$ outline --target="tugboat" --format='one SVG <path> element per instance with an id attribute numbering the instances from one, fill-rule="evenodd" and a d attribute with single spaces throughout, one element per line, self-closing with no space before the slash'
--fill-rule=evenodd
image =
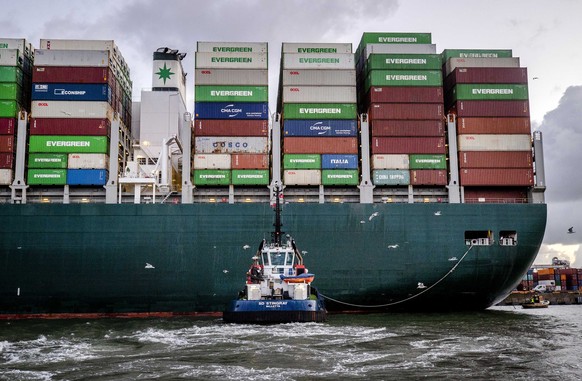
<path id="1" fill-rule="evenodd" d="M 527 300 L 523 303 L 522 304 L 522 308 L 528 309 L 535 308 L 546 308 L 550 305 L 550 301 L 544 299 L 542 295 L 535 294 L 531 299 Z"/>
<path id="2" fill-rule="evenodd" d="M 286 239 L 283 243 L 284 232 L 282 232 L 280 197 L 280 190 L 277 186 L 275 193 L 275 230 L 271 234 L 271 243 L 264 239 L 260 244 L 256 254 L 252 258 L 253 262 L 247 274 L 246 286 L 239 294 L 238 298 L 230 302 L 223 314 L 223 320 L 228 323 L 241 323 L 268 324 L 302 322 L 322 322 L 326 320 L 327 314 L 323 298 L 312 285 L 315 275 L 309 272 L 304 264 L 302 255 L 298 249 L 292 237 L 285 235 Z"/>

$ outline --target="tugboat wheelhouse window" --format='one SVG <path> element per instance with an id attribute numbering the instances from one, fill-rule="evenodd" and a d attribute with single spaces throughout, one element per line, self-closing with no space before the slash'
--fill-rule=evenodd
<path id="1" fill-rule="evenodd" d="M 494 233 L 490 230 L 483 230 L 479 231 L 465 231 L 465 244 L 468 246 L 491 246 L 494 242 Z"/>

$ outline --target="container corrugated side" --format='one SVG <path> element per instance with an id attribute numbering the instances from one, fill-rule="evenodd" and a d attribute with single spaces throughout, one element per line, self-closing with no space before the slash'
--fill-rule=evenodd
<path id="1" fill-rule="evenodd" d="M 529 117 L 529 101 L 457 101 L 451 108 L 452 111 L 456 113 L 458 117 Z"/>
<path id="2" fill-rule="evenodd" d="M 0 117 L 5 118 L 15 118 L 18 114 L 19 110 L 19 106 L 18 102 L 12 100 L 10 101 L 4 101 L 0 100 Z"/>
<path id="3" fill-rule="evenodd" d="M 268 86 L 235 86 L 213 85 L 206 85 L 202 86 L 195 86 L 195 102 L 201 102 L 268 102 Z"/>
<path id="4" fill-rule="evenodd" d="M 410 185 L 410 174 L 408 170 L 386 169 L 376 169 L 372 171 L 372 180 L 374 184 L 379 186 L 386 185 L 392 186 L 401 185 Z"/>
<path id="5" fill-rule="evenodd" d="M 283 102 L 290 103 L 356 103 L 357 101 L 356 86 L 283 86 L 281 95 Z"/>
<path id="6" fill-rule="evenodd" d="M 428 87 L 398 87 L 394 86 L 378 87 L 370 87 L 366 98 L 368 104 L 373 103 L 443 103 L 444 100 L 442 87 L 438 86 Z"/>
<path id="7" fill-rule="evenodd" d="M 321 180 L 322 185 L 332 186 L 335 185 L 346 185 L 355 186 L 359 184 L 359 171 L 356 169 L 322 169 Z"/>
<path id="8" fill-rule="evenodd" d="M 466 168 L 460 170 L 460 183 L 464 186 L 485 186 L 489 185 L 494 186 L 533 186 L 533 170 L 530 168 L 502 168 Z"/>
<path id="9" fill-rule="evenodd" d="M 457 68 L 450 73 L 446 78 L 444 82 L 445 89 L 451 89 L 455 84 L 464 83 L 481 83 L 500 84 L 504 83 L 511 84 L 528 84 L 527 68 L 523 68 L 519 67 L 515 68 L 505 68 L 473 67 L 471 68 Z"/>
<path id="10" fill-rule="evenodd" d="M 516 68 L 520 67 L 520 61 L 518 57 L 513 57 L 511 58 L 451 58 L 445 61 L 445 75 L 448 76 L 451 72 L 457 68 L 485 67 L 491 68 L 496 67 L 505 67 Z"/>
<path id="11" fill-rule="evenodd" d="M 372 154 L 446 154 L 446 149 L 444 137 L 373 137 L 371 147 Z"/>
<path id="12" fill-rule="evenodd" d="M 283 134 L 285 137 L 290 136 L 327 136 L 331 137 L 338 136 L 357 136 L 357 120 L 285 120 L 283 124 Z"/>
<path id="13" fill-rule="evenodd" d="M 457 119 L 457 133 L 462 134 L 531 134 L 531 122 L 529 117 L 502 117 L 498 118 L 494 117 L 486 117 L 482 118 L 476 117 L 461 117 Z"/>
<path id="14" fill-rule="evenodd" d="M 366 45 L 362 52 L 359 56 L 359 60 L 362 61 L 362 67 L 364 61 L 368 59 L 371 54 L 436 54 L 436 44 L 430 44 L 404 43 L 396 44 L 371 43 Z"/>
<path id="15" fill-rule="evenodd" d="M 442 65 L 440 55 L 436 54 L 371 54 L 366 63 L 366 73 L 372 70 L 441 70 Z"/>
<path id="16" fill-rule="evenodd" d="M 107 181 L 108 173 L 106 169 L 67 169 L 67 185 L 99 186 L 105 185 Z"/>
<path id="17" fill-rule="evenodd" d="M 458 84 L 452 88 L 448 102 L 453 102 L 459 100 L 528 100 L 528 86 L 519 84 Z"/>
<path id="18" fill-rule="evenodd" d="M 209 153 L 268 153 L 268 138 L 264 137 L 194 137 L 194 148 L 196 154 Z"/>
<path id="19" fill-rule="evenodd" d="M 435 70 L 371 70 L 366 77 L 364 90 L 367 92 L 371 86 L 389 86 L 406 87 L 411 86 L 434 87 L 442 87 L 442 75 L 441 71 Z"/>
<path id="20" fill-rule="evenodd" d="M 0 49 L 0 66 L 22 66 L 24 58 L 23 54 L 17 49 Z"/>
<path id="21" fill-rule="evenodd" d="M 283 170 L 283 181 L 285 185 L 321 185 L 321 170 L 311 169 L 292 169 L 290 170 Z"/>
<path id="22" fill-rule="evenodd" d="M 370 44 L 387 44 L 391 45 L 402 44 L 430 44 L 432 40 L 430 33 L 420 33 L 398 32 L 364 32 L 357 47 L 356 56 L 357 58 L 363 49 Z"/>
<path id="23" fill-rule="evenodd" d="M 34 83 L 32 89 L 31 100 L 38 100 L 72 101 L 102 101 L 111 103 L 112 97 L 111 88 L 106 84 L 74 84 L 62 83 L 58 84 L 52 83 Z"/>
<path id="24" fill-rule="evenodd" d="M 57 136 L 35 135 L 29 137 L 29 152 L 72 153 L 108 153 L 109 151 L 108 137 L 104 136 Z"/>
<path id="25" fill-rule="evenodd" d="M 231 154 L 194 154 L 193 157 L 193 169 L 231 169 Z"/>
<path id="26" fill-rule="evenodd" d="M 322 154 L 321 157 L 321 169 L 358 169 L 359 159 L 358 155 L 350 154 Z M 323 182 L 323 176 L 322 179 Z"/>
<path id="27" fill-rule="evenodd" d="M 352 53 L 352 43 L 292 43 L 284 42 L 282 44 L 282 48 L 281 52 L 284 54 L 289 53 L 312 53 L 316 54 L 329 53 Z"/>
<path id="28" fill-rule="evenodd" d="M 11 169 L 0 169 L 0 185 L 9 185 L 12 183 L 13 177 L 13 170 Z"/>
<path id="29" fill-rule="evenodd" d="M 237 53 L 215 52 L 197 52 L 195 55 L 195 69 L 202 69 L 268 69 L 268 60 L 267 53 Z"/>
<path id="30" fill-rule="evenodd" d="M 16 49 L 24 53 L 25 55 L 30 57 L 33 54 L 30 48 L 31 44 L 27 43 L 26 39 L 14 38 L 0 38 L 0 49 Z"/>
<path id="31" fill-rule="evenodd" d="M 442 120 L 444 116 L 443 105 L 439 103 L 413 103 L 409 104 L 389 103 L 372 103 L 369 108 L 369 116 L 371 120 L 384 119 L 415 120 Z"/>
<path id="32" fill-rule="evenodd" d="M 283 150 L 284 154 L 291 153 L 318 154 L 357 154 L 359 146 L 358 141 L 356 137 L 319 137 L 315 138 L 311 137 L 286 137 L 283 141 Z"/>
<path id="33" fill-rule="evenodd" d="M 447 185 L 447 170 L 425 169 L 420 169 L 418 170 L 410 170 L 410 185 L 425 185 L 429 186 L 438 185 Z"/>
<path id="34" fill-rule="evenodd" d="M 357 119 L 357 109 L 356 104 L 348 104 L 318 103 L 287 103 L 283 105 L 283 118 L 285 119 Z"/>
<path id="35" fill-rule="evenodd" d="M 110 67 L 110 55 L 109 51 L 103 50 L 50 50 L 36 49 L 34 61 L 35 66 L 59 66 L 90 67 Z"/>
<path id="36" fill-rule="evenodd" d="M 18 67 L 12 67 L 0 66 L 0 82 L 12 82 L 17 83 L 23 85 L 24 83 L 24 75 L 22 70 Z"/>
<path id="37" fill-rule="evenodd" d="M 446 155 L 433 155 L 411 154 L 410 157 L 410 169 L 446 169 L 447 167 Z"/>
<path id="38" fill-rule="evenodd" d="M 14 153 L 8 153 L 0 152 L 0 169 L 12 169 L 14 164 L 15 159 L 14 157 Z"/>
<path id="39" fill-rule="evenodd" d="M 13 118 L 0 118 L 0 135 L 11 135 L 15 134 L 17 122 L 17 119 Z"/>
<path id="40" fill-rule="evenodd" d="M 459 168 L 532 168 L 533 159 L 531 151 L 459 151 Z"/>
<path id="41" fill-rule="evenodd" d="M 71 118 L 31 118 L 29 131 L 31 135 L 81 135 L 104 136 L 109 136 L 111 123 L 108 119 Z"/>
<path id="42" fill-rule="evenodd" d="M 21 103 L 23 94 L 22 87 L 16 83 L 0 83 L 0 100 L 13 100 Z"/>
<path id="43" fill-rule="evenodd" d="M 193 181 L 194 185 L 215 185 L 226 186 L 231 184 L 231 170 L 211 169 L 203 169 L 199 170 L 193 170 Z"/>
<path id="44" fill-rule="evenodd" d="M 268 86 L 268 70 L 252 69 L 195 69 L 195 85 L 240 85 L 263 86 Z"/>
<path id="45" fill-rule="evenodd" d="M 377 136 L 410 136 L 444 136 L 445 129 L 443 120 L 371 120 L 370 123 L 372 136 L 376 137 Z"/>
<path id="46" fill-rule="evenodd" d="M 15 135 L 0 135 L 0 152 L 10 153 L 14 152 Z"/>
<path id="47" fill-rule="evenodd" d="M 282 64 L 282 70 L 297 69 L 305 69 L 346 70 L 355 69 L 354 55 L 350 53 L 323 53 L 319 54 L 305 53 L 296 53 L 294 54 L 288 53 L 283 55 Z"/>
<path id="48" fill-rule="evenodd" d="M 291 70 L 281 70 L 281 81 L 283 86 L 298 86 L 302 85 L 317 86 L 356 86 L 356 73 L 355 69 L 345 70 L 330 70 L 308 69 L 293 69 Z"/>
<path id="49" fill-rule="evenodd" d="M 531 151 L 532 147 L 531 136 L 523 134 L 481 134 L 477 135 L 469 134 L 462 134 L 457 137 L 459 151 Z"/>
<path id="50" fill-rule="evenodd" d="M 197 41 L 196 48 L 197 52 L 204 52 L 227 53 L 268 53 L 268 42 L 219 42 Z"/>
<path id="51" fill-rule="evenodd" d="M 54 101 L 46 100 L 44 101 L 33 101 L 31 111 L 32 117 L 39 118 L 61 118 L 65 116 L 69 118 L 107 119 L 112 120 L 114 111 L 110 104 L 106 102 L 76 101 Z"/>
<path id="52" fill-rule="evenodd" d="M 317 154 L 284 154 L 283 157 L 283 169 L 321 169 L 321 155 Z"/>
<path id="53" fill-rule="evenodd" d="M 109 156 L 106 154 L 91 154 L 70 153 L 68 156 L 68 169 L 107 169 L 109 165 Z"/>
<path id="54" fill-rule="evenodd" d="M 67 185 L 67 169 L 29 169 L 27 175 L 27 185 Z"/>
<path id="55" fill-rule="evenodd" d="M 35 66 L 32 72 L 32 82 L 37 83 L 82 83 L 91 84 L 106 83 L 113 87 L 116 81 L 112 69 L 107 67 L 78 67 L 44 66 Z"/>
<path id="56" fill-rule="evenodd" d="M 193 132 L 195 136 L 268 136 L 268 120 L 237 120 L 215 119 L 195 119 Z"/>
<path id="57" fill-rule="evenodd" d="M 451 58 L 508 58 L 512 57 L 512 50 L 502 49 L 445 49 L 441 54 L 444 63 Z"/>
<path id="58" fill-rule="evenodd" d="M 42 168 L 53 169 L 66 169 L 68 164 L 68 154 L 64 153 L 30 153 L 28 157 L 28 168 L 34 168 L 38 169 Z"/>
<path id="59" fill-rule="evenodd" d="M 528 187 L 474 187 L 468 186 L 464 188 L 464 199 L 466 203 L 528 203 Z"/>
<path id="60" fill-rule="evenodd" d="M 231 154 L 231 169 L 269 169 L 269 154 Z"/>
<path id="61" fill-rule="evenodd" d="M 222 102 L 195 102 L 195 119 L 268 119 L 268 103 L 244 103 L 240 102 L 236 103 Z"/>
<path id="62" fill-rule="evenodd" d="M 231 181 L 233 185 L 269 185 L 269 170 L 255 169 L 249 170 L 233 169 L 231 176 Z"/>
<path id="63" fill-rule="evenodd" d="M 372 154 L 371 167 L 373 169 L 409 169 L 409 154 Z"/>

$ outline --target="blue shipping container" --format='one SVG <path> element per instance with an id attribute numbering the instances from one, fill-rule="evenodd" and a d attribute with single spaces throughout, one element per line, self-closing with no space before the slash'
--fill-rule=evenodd
<path id="1" fill-rule="evenodd" d="M 357 120 L 285 120 L 283 124 L 284 136 L 343 136 L 348 137 L 357 136 Z"/>
<path id="2" fill-rule="evenodd" d="M 104 101 L 111 102 L 111 88 L 106 84 L 66 84 L 44 83 L 34 83 L 32 87 L 32 100 L 50 100 L 73 101 Z"/>
<path id="3" fill-rule="evenodd" d="M 103 169 L 69 169 L 67 172 L 67 185 L 105 185 L 107 181 L 107 170 Z"/>
<path id="4" fill-rule="evenodd" d="M 196 119 L 268 119 L 268 103 L 254 103 L 242 102 L 236 103 L 214 102 L 196 102 L 194 112 Z"/>
<path id="5" fill-rule="evenodd" d="M 321 161 L 322 169 L 358 169 L 358 155 L 340 154 L 323 154 L 321 157 Z"/>

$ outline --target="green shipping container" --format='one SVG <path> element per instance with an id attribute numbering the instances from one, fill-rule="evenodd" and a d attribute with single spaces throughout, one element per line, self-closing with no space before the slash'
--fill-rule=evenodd
<path id="1" fill-rule="evenodd" d="M 15 83 L 0 83 L 0 100 L 10 100 L 19 101 L 22 97 L 22 87 Z"/>
<path id="2" fill-rule="evenodd" d="M 215 185 L 224 186 L 228 186 L 231 182 L 231 170 L 195 170 L 193 173 L 193 181 L 195 185 L 208 185 L 217 186 Z"/>
<path id="3" fill-rule="evenodd" d="M 432 71 L 422 70 L 372 70 L 367 75 L 365 83 L 365 90 L 368 91 L 371 86 L 385 86 L 406 87 L 411 86 L 434 87 L 440 87 L 443 85 L 442 76 L 442 72 L 437 70 Z"/>
<path id="4" fill-rule="evenodd" d="M 109 153 L 108 137 L 104 136 L 57 136 L 31 135 L 29 142 L 29 152 L 71 153 Z"/>
<path id="5" fill-rule="evenodd" d="M 410 169 L 447 169 L 446 155 L 433 155 L 415 154 L 411 154 L 409 158 L 409 165 Z"/>
<path id="6" fill-rule="evenodd" d="M 442 61 L 443 63 L 452 58 L 507 58 L 512 57 L 512 50 L 497 50 L 468 49 L 446 49 L 441 53 Z"/>
<path id="7" fill-rule="evenodd" d="M 17 102 L 13 100 L 9 101 L 0 101 L 0 117 L 11 118 L 15 118 L 18 116 L 18 112 L 20 108 Z"/>
<path id="8" fill-rule="evenodd" d="M 268 102 L 268 86 L 203 86 L 195 86 L 195 101 L 198 102 Z"/>
<path id="9" fill-rule="evenodd" d="M 286 154 L 283 158 L 283 165 L 284 169 L 321 169 L 321 156 L 317 154 Z"/>
<path id="10" fill-rule="evenodd" d="M 232 170 L 232 185 L 269 185 L 269 170 Z"/>
<path id="11" fill-rule="evenodd" d="M 528 89 L 527 85 L 511 84 L 457 84 L 452 91 L 452 101 L 461 100 L 528 100 Z"/>
<path id="12" fill-rule="evenodd" d="M 322 177 L 321 181 L 323 185 L 351 185 L 355 186 L 359 184 L 359 174 L 358 170 L 322 170 Z"/>
<path id="13" fill-rule="evenodd" d="M 48 153 L 30 153 L 28 159 L 28 168 L 57 169 L 67 169 L 68 158 L 68 154 Z"/>
<path id="14" fill-rule="evenodd" d="M 365 32 L 362 36 L 356 52 L 356 61 L 366 44 L 375 43 L 381 43 L 396 44 L 400 43 L 411 44 L 431 44 L 432 39 L 430 33 L 383 32 Z"/>
<path id="15" fill-rule="evenodd" d="M 67 173 L 66 169 L 28 169 L 27 181 L 28 185 L 66 185 Z"/>
<path id="16" fill-rule="evenodd" d="M 339 103 L 335 104 L 329 103 L 285 103 L 283 106 L 283 117 L 286 119 L 342 119 L 357 119 L 357 109 L 356 104 L 347 104 Z"/>
<path id="17" fill-rule="evenodd" d="M 440 55 L 434 54 L 371 54 L 368 59 L 366 67 L 366 72 L 373 70 L 441 70 L 442 64 Z"/>
<path id="18" fill-rule="evenodd" d="M 12 82 L 21 85 L 23 84 L 24 75 L 21 69 L 17 67 L 4 66 L 0 66 L 0 82 L 4 83 L 5 82 Z"/>

